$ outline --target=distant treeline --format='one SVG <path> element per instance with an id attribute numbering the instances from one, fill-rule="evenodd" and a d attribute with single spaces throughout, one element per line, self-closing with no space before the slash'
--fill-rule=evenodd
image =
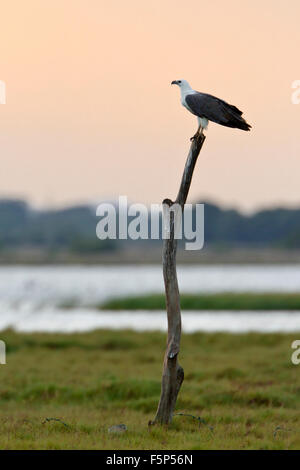
<path id="1" fill-rule="evenodd" d="M 57 210 L 35 210 L 22 200 L 15 200 L 1 199 L 0 204 L 0 250 L 12 249 L 18 247 L 37 247 L 48 251 L 61 249 L 79 253 L 85 253 L 121 249 L 127 246 L 133 247 L 135 243 L 144 244 L 158 244 L 159 240 L 140 241 L 110 240 L 101 241 L 96 238 L 96 226 L 100 219 L 96 215 L 96 208 L 88 205 L 75 206 Z M 220 246 L 239 246 L 291 248 L 300 248 L 300 209 L 277 208 L 259 211 L 249 217 L 235 210 L 225 210 L 210 203 L 205 203 L 205 246 L 211 247 Z"/>

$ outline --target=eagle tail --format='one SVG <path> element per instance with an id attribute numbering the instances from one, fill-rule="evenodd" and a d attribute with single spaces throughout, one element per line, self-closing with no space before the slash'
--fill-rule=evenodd
<path id="1" fill-rule="evenodd" d="M 229 127 L 236 128 L 246 131 L 250 131 L 250 130 L 252 126 L 246 122 L 246 120 L 242 117 L 242 113 L 239 109 L 232 105 L 227 105 L 226 108 L 226 112 L 224 108 L 228 122 L 227 126 Z"/>
<path id="2" fill-rule="evenodd" d="M 235 127 L 242 130 L 246 131 L 250 131 L 250 130 L 252 126 L 246 122 L 246 120 L 241 117 L 240 118 L 236 120 L 236 125 Z"/>

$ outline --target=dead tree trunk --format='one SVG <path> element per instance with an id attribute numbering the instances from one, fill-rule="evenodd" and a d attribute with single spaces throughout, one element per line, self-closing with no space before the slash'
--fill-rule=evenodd
<path id="1" fill-rule="evenodd" d="M 179 214 L 175 211 L 170 213 L 170 237 L 163 240 L 163 271 L 165 287 L 166 303 L 168 323 L 167 346 L 164 358 L 160 401 L 158 407 L 153 423 L 168 424 L 171 422 L 176 403 L 178 393 L 184 378 L 184 373 L 183 369 L 178 362 L 178 354 L 180 349 L 181 329 L 181 319 L 180 300 L 176 269 L 176 261 L 177 241 L 174 236 L 174 229 L 176 222 L 176 218 Z M 192 142 L 185 166 L 179 191 L 175 203 L 166 198 L 163 203 L 171 207 L 175 204 L 180 205 L 182 212 L 187 198 L 191 183 L 193 173 L 197 159 L 205 139 L 204 133 L 200 133 Z"/>

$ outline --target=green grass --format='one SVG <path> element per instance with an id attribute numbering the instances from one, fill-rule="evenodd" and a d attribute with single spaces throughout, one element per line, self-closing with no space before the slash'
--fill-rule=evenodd
<path id="1" fill-rule="evenodd" d="M 181 308 L 184 310 L 300 310 L 300 294 L 290 293 L 220 293 L 216 294 L 181 294 Z M 165 297 L 161 294 L 152 294 L 150 295 L 112 299 L 98 307 L 107 310 L 137 310 L 141 309 L 152 310 L 161 310 L 165 309 Z"/>
<path id="2" fill-rule="evenodd" d="M 128 331 L 97 331 L 85 334 L 20 334 L 7 331 L 0 334 L 7 345 L 7 364 L 0 367 L 0 449 L 263 449 L 300 449 L 299 405 L 300 401 L 300 367 L 291 363 L 291 343 L 298 335 L 268 334 L 245 334 L 233 335 L 224 333 L 183 335 L 180 362 L 185 370 L 185 378 L 177 403 L 176 412 L 203 418 L 207 424 L 200 424 L 191 417 L 175 415 L 171 426 L 167 429 L 155 426 L 148 429 L 147 423 L 154 417 L 159 397 L 161 372 L 166 336 L 160 332 L 140 333 Z M 120 435 L 108 434 L 107 427 L 121 423 L 127 424 L 128 431 Z M 45 419 L 54 417 L 60 421 Z"/>

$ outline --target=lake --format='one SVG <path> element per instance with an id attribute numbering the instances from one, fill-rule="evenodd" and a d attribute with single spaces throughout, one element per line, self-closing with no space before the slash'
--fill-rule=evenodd
<path id="1" fill-rule="evenodd" d="M 163 292 L 163 282 L 161 265 L 143 266 L 138 265 L 118 266 L 6 266 L 0 268 L 0 330 L 10 327 L 20 331 L 85 331 L 97 328 L 132 328 L 138 330 L 166 330 L 166 312 L 99 312 L 95 307 L 109 298 L 146 293 Z M 178 278 L 181 292 L 267 292 L 300 292 L 300 265 L 230 265 L 214 266 L 180 265 L 178 269 Z M 198 331 L 300 331 L 300 312 L 203 312 L 183 312 L 183 330 L 187 332 Z"/>

